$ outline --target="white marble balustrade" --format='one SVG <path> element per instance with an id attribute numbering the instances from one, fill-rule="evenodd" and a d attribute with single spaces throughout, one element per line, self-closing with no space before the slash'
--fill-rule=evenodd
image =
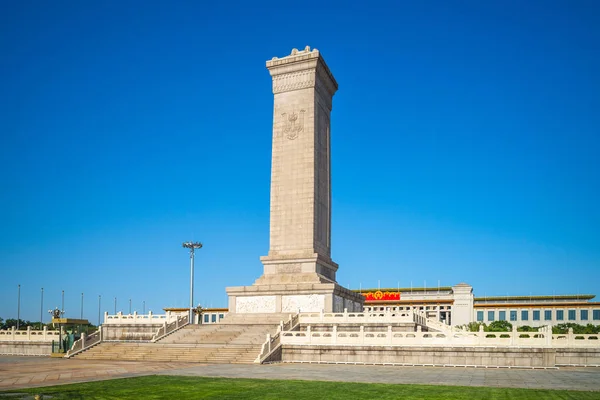
<path id="1" fill-rule="evenodd" d="M 370 312 L 347 312 L 346 308 L 343 312 L 312 312 L 300 313 L 299 316 L 301 324 L 325 323 L 329 324 L 344 323 L 355 323 L 359 324 L 380 323 L 414 323 L 426 325 L 426 319 L 424 315 L 410 311 L 392 311 Z"/>
<path id="2" fill-rule="evenodd" d="M 25 330 L 17 330 L 14 326 L 12 329 L 4 330 L 0 330 L 0 342 L 24 341 L 31 342 L 51 342 L 54 340 L 58 340 L 59 336 L 59 330 L 48 330 L 46 326 L 41 330 L 34 330 L 29 327 Z"/>
<path id="3" fill-rule="evenodd" d="M 285 331 L 280 333 L 280 341 L 282 345 L 290 344 L 297 345 L 333 345 L 376 346 L 435 346 L 454 347 L 475 346 L 498 347 L 543 347 L 568 348 L 573 347 L 600 348 L 600 335 L 569 334 L 552 335 L 550 328 L 544 327 L 538 332 L 484 332 L 394 332 L 390 325 L 386 331 L 380 332 L 373 332 L 365 331 L 364 326 L 360 326 L 360 331 L 347 332 L 339 330 L 335 326 L 329 331 L 312 331 L 309 325 L 306 331 Z"/>
<path id="4" fill-rule="evenodd" d="M 166 314 L 153 314 L 151 311 L 147 314 L 138 314 L 136 311 L 132 314 L 124 314 L 120 312 L 115 315 L 110 315 L 105 311 L 104 318 L 104 325 L 125 325 L 129 324 L 134 325 L 154 325 L 174 322 L 180 314 L 178 313 L 167 312 Z"/>

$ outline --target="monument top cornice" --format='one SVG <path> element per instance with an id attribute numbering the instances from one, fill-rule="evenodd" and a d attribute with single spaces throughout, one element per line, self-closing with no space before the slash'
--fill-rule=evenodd
<path id="1" fill-rule="evenodd" d="M 319 51 L 315 48 L 311 50 L 309 46 L 305 46 L 304 50 L 293 49 L 289 55 L 282 58 L 274 57 L 270 60 L 266 61 L 266 66 L 274 80 L 273 83 L 273 92 L 276 93 L 290 89 L 297 89 L 314 86 L 316 80 L 306 75 L 310 71 L 315 71 L 320 80 L 327 89 L 326 90 L 331 97 L 337 91 L 338 85 L 325 61 Z M 283 85 L 281 84 L 284 77 L 292 77 L 297 78 L 302 76 L 309 78 L 306 82 L 302 83 L 298 81 L 291 85 L 286 81 Z M 315 77 L 313 72 L 310 76 Z"/>

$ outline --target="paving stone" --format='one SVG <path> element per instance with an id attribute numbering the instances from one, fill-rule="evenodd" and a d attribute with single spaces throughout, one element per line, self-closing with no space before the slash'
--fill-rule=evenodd
<path id="1" fill-rule="evenodd" d="M 493 369 L 469 368 L 415 367 L 309 364 L 279 364 L 263 365 L 164 363 L 133 361 L 105 361 L 91 360 L 38 358 L 16 357 L 5 358 L 0 356 L 0 389 L 5 390 L 61 384 L 157 374 L 168 375 L 268 379 L 288 379 L 409 384 L 468 386 L 511 387 L 546 389 L 587 390 L 600 391 L 600 368 L 563 368 L 555 370 Z"/>

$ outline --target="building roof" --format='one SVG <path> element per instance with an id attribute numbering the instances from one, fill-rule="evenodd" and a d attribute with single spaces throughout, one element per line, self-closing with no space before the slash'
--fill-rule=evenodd
<path id="1" fill-rule="evenodd" d="M 595 295 L 587 294 L 577 294 L 573 295 L 554 295 L 532 296 L 493 296 L 475 297 L 474 300 L 476 302 L 502 302 L 525 301 L 536 301 L 559 300 L 579 300 L 577 301 L 586 300 L 590 300 L 596 297 Z"/>
<path id="2" fill-rule="evenodd" d="M 451 291 L 452 287 L 448 286 L 444 286 L 436 287 L 438 286 L 434 286 L 430 287 L 423 288 L 425 287 L 401 288 L 372 288 L 356 289 L 352 289 L 353 292 L 360 293 L 375 292 L 379 291 L 384 292 L 391 292 L 396 293 L 398 292 L 403 293 L 418 292 L 422 292 L 427 291 L 425 292 L 442 291 Z"/>

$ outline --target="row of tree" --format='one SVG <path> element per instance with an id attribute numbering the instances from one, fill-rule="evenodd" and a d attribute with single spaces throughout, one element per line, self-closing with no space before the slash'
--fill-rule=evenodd
<path id="1" fill-rule="evenodd" d="M 596 325 L 590 324 L 584 325 L 573 323 L 564 323 L 552 326 L 552 330 L 553 334 L 564 334 L 568 333 L 569 329 L 572 328 L 575 334 L 600 334 L 600 325 Z M 512 331 L 513 325 L 507 321 L 494 321 L 487 325 L 482 322 L 472 322 L 466 325 L 460 327 L 472 332 L 477 332 L 482 325 L 485 332 L 507 332 Z M 525 326 L 516 327 L 518 332 L 537 332 L 538 328 L 525 325 Z"/>
<path id="2" fill-rule="evenodd" d="M 19 319 L 19 323 L 18 326 L 20 330 L 22 329 L 24 330 L 30 327 L 37 330 L 42 329 L 46 327 L 49 329 L 58 329 L 51 323 L 41 323 L 41 325 L 39 321 L 32 321 Z M 5 330 L 15 328 L 17 327 L 17 319 L 12 319 L 12 318 L 5 320 L 0 317 L 0 330 Z M 95 325 L 89 324 L 88 326 L 91 328 L 95 328 Z"/>
<path id="3" fill-rule="evenodd" d="M 26 320 L 19 319 L 19 324 L 18 322 L 19 329 L 27 329 L 27 327 L 31 327 L 33 329 L 39 329 L 41 325 L 41 327 L 47 326 L 49 328 L 53 328 L 51 323 L 46 324 L 38 322 Z M 8 329 L 12 329 L 12 327 L 17 327 L 17 319 L 10 318 L 6 320 L 0 317 L 0 329 L 3 330 Z"/>

